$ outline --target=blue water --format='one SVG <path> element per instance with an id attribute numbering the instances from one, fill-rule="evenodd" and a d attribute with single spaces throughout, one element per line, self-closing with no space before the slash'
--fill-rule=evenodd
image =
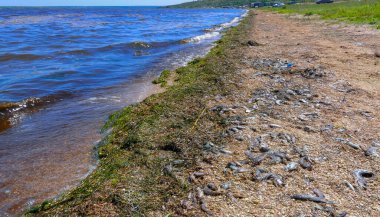
<path id="1" fill-rule="evenodd" d="M 24 209 L 55 195 L 76 184 L 91 171 L 94 165 L 92 154 L 93 147 L 101 137 L 99 131 L 109 114 L 127 105 L 140 101 L 158 88 L 150 83 L 164 69 L 173 69 L 184 64 L 193 58 L 203 55 L 212 47 L 212 43 L 220 37 L 224 29 L 237 24 L 244 11 L 236 9 L 171 9 L 149 7 L 57 7 L 11 8 L 0 8 L 0 216 L 17 215 Z"/>
<path id="2" fill-rule="evenodd" d="M 89 91 L 107 86 L 111 86 L 126 80 L 133 74 L 143 72 L 147 66 L 163 56 L 192 45 L 180 42 L 204 34 L 204 30 L 212 28 L 216 25 L 229 22 L 241 14 L 241 10 L 228 9 L 180 10 L 136 7 L 68 7 L 42 8 L 0 8 L 0 101 L 18 101 L 32 97 L 39 97 L 64 92 L 76 93 L 83 91 Z"/>

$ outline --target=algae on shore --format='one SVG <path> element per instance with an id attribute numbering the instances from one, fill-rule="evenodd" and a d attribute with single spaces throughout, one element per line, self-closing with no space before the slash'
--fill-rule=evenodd
<path id="1" fill-rule="evenodd" d="M 105 124 L 104 130 L 112 128 L 112 133 L 105 138 L 96 150 L 100 159 L 97 169 L 90 175 L 76 188 L 63 194 L 59 198 L 47 201 L 27 211 L 26 216 L 65 215 L 126 215 L 143 216 L 147 214 L 157 214 L 164 215 L 173 213 L 179 204 L 178 200 L 188 192 L 189 188 L 186 175 L 188 171 L 195 167 L 201 156 L 201 148 L 204 143 L 210 140 L 223 143 L 218 134 L 223 127 L 223 123 L 219 116 L 209 112 L 208 100 L 220 96 L 230 95 L 236 87 L 233 81 L 236 68 L 235 63 L 243 55 L 239 51 L 239 46 L 244 46 L 248 31 L 252 28 L 253 14 L 249 14 L 239 25 L 228 30 L 211 51 L 203 58 L 195 59 L 186 66 L 175 70 L 176 80 L 172 86 L 167 87 L 166 91 L 149 97 L 139 104 L 129 106 L 111 115 L 109 121 Z M 158 78 L 157 83 L 165 84 L 165 79 Z"/>

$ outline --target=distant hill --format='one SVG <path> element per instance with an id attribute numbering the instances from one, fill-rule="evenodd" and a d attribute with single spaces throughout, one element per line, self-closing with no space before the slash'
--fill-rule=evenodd
<path id="1" fill-rule="evenodd" d="M 226 7 L 238 7 L 250 5 L 250 3 L 256 2 L 260 0 L 198 0 L 196 1 L 188 2 L 176 5 L 168 6 L 170 8 L 204 8 L 219 7 L 217 8 Z"/>

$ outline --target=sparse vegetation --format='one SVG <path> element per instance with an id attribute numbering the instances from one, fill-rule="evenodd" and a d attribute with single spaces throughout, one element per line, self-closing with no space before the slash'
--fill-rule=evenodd
<path id="1" fill-rule="evenodd" d="M 160 76 L 154 80 L 153 81 L 152 83 L 155 84 L 159 84 L 162 86 L 160 87 L 165 87 L 167 85 L 168 79 L 170 75 L 171 71 L 170 73 L 170 70 L 165 70 L 163 71 L 162 71 Z"/>

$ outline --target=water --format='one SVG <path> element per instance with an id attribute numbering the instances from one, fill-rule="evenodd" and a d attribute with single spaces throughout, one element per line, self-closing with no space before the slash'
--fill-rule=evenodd
<path id="1" fill-rule="evenodd" d="M 92 148 L 101 137 L 99 130 L 109 114 L 129 104 L 137 102 L 158 90 L 150 81 L 165 68 L 172 69 L 184 64 L 196 56 L 204 55 L 225 28 L 236 24 L 244 11 L 236 9 L 169 9 L 149 7 L 43 7 L 25 8 L 2 7 L 0 11 L 0 216 L 17 214 L 24 209 L 47 198 L 53 197 L 59 193 L 75 185 L 92 170 L 95 161 L 92 155 Z"/>

